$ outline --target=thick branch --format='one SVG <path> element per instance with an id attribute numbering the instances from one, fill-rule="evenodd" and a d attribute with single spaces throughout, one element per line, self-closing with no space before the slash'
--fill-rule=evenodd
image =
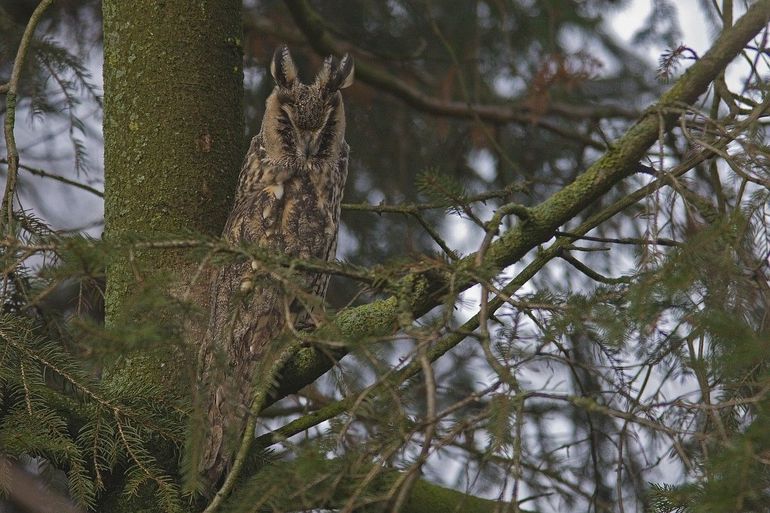
<path id="1" fill-rule="evenodd" d="M 401 513 L 423 513 L 443 511 L 457 511 L 459 506 L 461 511 L 468 513 L 489 513 L 500 511 L 504 504 L 498 501 L 483 499 L 464 493 L 433 484 L 421 478 L 415 484 L 408 499 L 401 510 Z M 519 508 L 518 511 L 525 512 L 526 510 Z M 515 510 L 509 507 L 511 511 Z"/>
<path id="2" fill-rule="evenodd" d="M 460 512 L 469 513 L 490 513 L 502 511 L 519 511 L 523 513 L 530 513 L 532 511 L 520 508 L 516 510 L 513 505 L 499 500 L 482 499 L 473 495 L 428 482 L 426 479 L 418 479 L 409 496 L 398 511 L 404 513 Z M 351 491 L 349 487 L 339 483 L 335 484 L 335 492 L 327 497 L 330 481 L 303 482 L 305 502 L 298 502 L 293 493 L 297 488 L 288 484 L 290 490 L 283 499 L 287 508 L 293 511 L 301 504 L 304 508 L 312 506 L 326 510 L 342 511 L 351 498 Z M 374 469 L 376 475 L 370 483 L 367 500 L 363 503 L 371 503 L 371 508 L 359 505 L 354 507 L 351 511 L 384 511 L 385 504 L 391 496 L 386 492 L 396 481 L 403 477 L 404 472 L 390 468 L 373 468 L 375 464 L 362 466 L 356 470 L 361 474 Z M 261 481 L 259 473 L 257 479 L 242 487 L 247 496 L 241 496 L 239 500 L 256 502 L 258 497 L 271 486 Z M 266 475 L 276 472 L 276 468 L 285 463 L 276 462 L 268 468 L 259 471 L 273 484 L 274 477 Z M 328 460 L 327 465 L 333 468 L 339 463 L 335 460 Z M 314 499 L 318 502 L 313 504 Z"/>
<path id="3" fill-rule="evenodd" d="M 609 191 L 614 186 L 636 170 L 641 159 L 658 137 L 662 122 L 666 131 L 672 127 L 683 104 L 692 104 L 727 65 L 766 24 L 770 18 L 770 0 L 763 0 L 754 4 L 733 27 L 723 32 L 709 51 L 686 72 L 660 100 L 656 105 L 649 109 L 626 134 L 614 143 L 613 147 L 573 182 L 530 211 L 530 217 L 506 233 L 490 245 L 484 263 L 497 268 L 503 268 L 516 262 L 531 250 L 554 236 L 559 227 Z M 392 333 L 396 325 L 400 307 L 408 306 L 414 315 L 421 315 L 441 303 L 441 297 L 444 290 L 441 278 L 415 274 L 405 277 L 403 288 L 412 292 L 405 298 L 393 297 L 342 311 L 337 318 L 336 325 L 342 339 L 359 341 Z M 330 368 L 346 352 L 324 353 L 312 348 L 305 348 L 297 354 L 284 371 L 284 378 L 273 396 L 278 398 L 294 392 L 313 381 Z M 470 255 L 457 264 L 472 267 L 475 255 Z M 454 285 L 464 290 L 473 284 L 466 282 Z M 300 0 L 286 0 L 292 5 Z"/>

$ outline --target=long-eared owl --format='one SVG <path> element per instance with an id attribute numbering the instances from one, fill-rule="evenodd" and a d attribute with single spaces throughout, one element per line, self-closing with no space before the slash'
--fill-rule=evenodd
<path id="1" fill-rule="evenodd" d="M 253 138 L 240 174 L 233 208 L 224 228 L 224 237 L 231 244 L 251 243 L 259 245 L 262 250 L 300 259 L 332 259 L 335 255 L 342 194 L 348 167 L 348 146 L 345 140 L 345 114 L 340 90 L 353 82 L 353 60 L 347 55 L 340 60 L 328 56 L 312 84 L 302 83 L 288 49 L 279 46 L 272 59 L 271 72 L 276 84 L 268 98 L 260 132 Z M 311 307 L 290 291 L 280 279 L 254 261 L 231 264 L 218 271 L 212 285 L 211 318 L 201 352 L 202 407 L 209 427 L 204 445 L 200 470 L 212 485 L 221 478 L 230 463 L 243 432 L 259 361 L 264 357 L 270 343 L 283 333 L 288 323 L 297 324 L 307 318 Z M 305 272 L 294 276 L 295 286 L 320 298 L 325 296 L 329 275 Z"/>

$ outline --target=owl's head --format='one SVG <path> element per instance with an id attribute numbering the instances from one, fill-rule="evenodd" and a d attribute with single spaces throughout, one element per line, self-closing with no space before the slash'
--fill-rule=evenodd
<path id="1" fill-rule="evenodd" d="M 299 79 L 297 69 L 287 47 L 281 46 L 275 51 L 271 64 L 271 73 L 277 84 L 268 101 L 268 111 L 276 108 L 278 134 L 281 140 L 283 151 L 294 152 L 296 157 L 304 161 L 316 158 L 328 157 L 335 143 L 339 143 L 344 137 L 344 110 L 339 90 L 352 85 L 354 69 L 353 59 L 347 54 L 340 60 L 330 56 L 325 59 L 322 67 L 311 84 L 305 84 Z"/>

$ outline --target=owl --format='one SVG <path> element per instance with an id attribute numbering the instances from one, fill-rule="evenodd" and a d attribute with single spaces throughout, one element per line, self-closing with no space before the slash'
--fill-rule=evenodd
<path id="1" fill-rule="evenodd" d="M 335 255 L 342 195 L 347 173 L 349 148 L 345 140 L 345 113 L 340 90 L 352 85 L 354 68 L 352 57 L 345 55 L 340 61 L 328 56 L 311 85 L 301 82 L 288 48 L 280 47 L 275 51 L 270 68 L 276 85 L 268 98 L 260 132 L 252 140 L 240 174 L 233 207 L 224 229 L 224 237 L 230 244 L 253 243 L 266 251 L 301 259 L 332 259 Z M 201 405 L 207 417 L 208 429 L 199 470 L 211 485 L 219 481 L 230 464 L 243 433 L 259 362 L 273 342 L 284 333 L 288 324 L 299 325 L 308 319 L 311 307 L 255 261 L 234 263 L 219 270 L 212 283 L 210 320 L 200 357 Z M 320 298 L 325 296 L 329 275 L 308 272 L 297 275 L 293 285 Z"/>

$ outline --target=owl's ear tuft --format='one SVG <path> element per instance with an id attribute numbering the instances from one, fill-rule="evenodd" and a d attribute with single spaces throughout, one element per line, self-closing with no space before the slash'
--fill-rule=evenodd
<path id="1" fill-rule="evenodd" d="M 332 56 L 327 57 L 324 61 L 322 68 L 317 77 L 316 83 L 325 88 L 328 93 L 335 93 L 340 89 L 350 86 L 353 82 L 354 66 L 352 57 L 346 53 L 339 62 Z"/>
<path id="2" fill-rule="evenodd" d="M 349 54 L 345 54 L 340 61 L 338 66 L 329 82 L 329 87 L 334 90 L 343 89 L 352 85 L 354 78 L 354 63 L 353 59 Z"/>
<path id="3" fill-rule="evenodd" d="M 287 46 L 281 45 L 275 51 L 270 67 L 271 73 L 276 82 L 280 87 L 287 88 L 291 88 L 298 75 L 297 70 Z"/>
<path id="4" fill-rule="evenodd" d="M 335 59 L 333 56 L 327 56 L 324 60 L 321 69 L 318 73 L 315 80 L 316 84 L 321 86 L 326 87 L 336 68 Z"/>

